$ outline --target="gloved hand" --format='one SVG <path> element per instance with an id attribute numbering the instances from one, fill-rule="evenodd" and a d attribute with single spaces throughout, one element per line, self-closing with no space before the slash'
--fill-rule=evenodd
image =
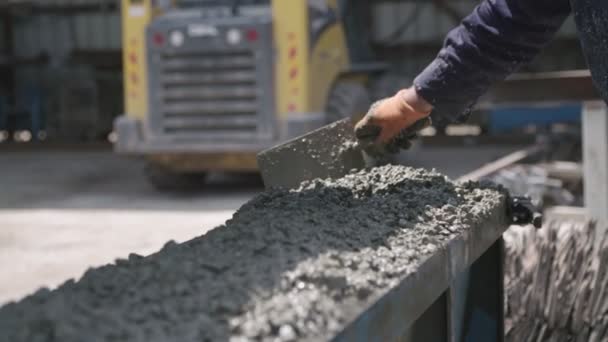
<path id="1" fill-rule="evenodd" d="M 357 138 L 363 146 L 376 145 L 384 145 L 390 149 L 409 148 L 411 139 L 415 136 L 417 131 L 427 127 L 431 124 L 429 115 L 433 107 L 418 95 L 413 87 L 399 91 L 396 95 L 379 101 L 373 104 L 368 112 L 362 120 L 358 122 L 355 128 L 355 134 Z"/>

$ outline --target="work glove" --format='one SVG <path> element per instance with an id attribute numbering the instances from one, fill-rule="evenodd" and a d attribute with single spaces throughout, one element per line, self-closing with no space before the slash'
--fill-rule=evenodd
<path id="1" fill-rule="evenodd" d="M 429 115 L 433 107 L 418 96 L 413 88 L 409 88 L 400 91 L 393 96 L 379 101 L 373 104 L 368 112 L 361 121 L 358 122 L 355 127 L 355 134 L 361 145 L 367 149 L 377 149 L 386 150 L 392 153 L 396 153 L 400 148 L 407 149 L 411 146 L 411 140 L 416 137 L 417 132 L 431 125 L 431 120 Z"/>

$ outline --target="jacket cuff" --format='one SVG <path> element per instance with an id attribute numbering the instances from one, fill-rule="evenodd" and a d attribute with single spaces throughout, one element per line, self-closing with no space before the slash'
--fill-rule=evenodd
<path id="1" fill-rule="evenodd" d="M 462 89 L 459 89 L 457 82 L 454 82 L 454 78 L 449 75 L 449 69 L 448 65 L 440 56 L 433 61 L 415 78 L 413 84 L 418 94 L 434 107 L 431 116 L 435 122 L 444 124 L 458 122 L 463 122 L 468 118 L 476 101 L 470 101 L 470 96 L 463 94 Z"/>

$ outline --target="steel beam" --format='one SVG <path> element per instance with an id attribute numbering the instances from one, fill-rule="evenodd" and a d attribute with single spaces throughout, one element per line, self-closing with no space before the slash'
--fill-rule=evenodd
<path id="1" fill-rule="evenodd" d="M 529 104 L 532 103 L 564 103 L 579 102 L 599 99 L 600 98 L 591 78 L 589 70 L 573 70 L 567 71 L 540 73 L 524 73 L 516 74 L 491 88 L 489 92 L 480 99 L 478 108 L 492 108 L 498 105 L 507 105 L 523 103 Z"/>
<path id="2" fill-rule="evenodd" d="M 515 164 L 524 162 L 532 158 L 540 155 L 543 150 L 542 146 L 534 145 L 534 146 L 519 150 L 511 153 L 495 161 L 489 163 L 469 173 L 459 177 L 458 181 L 480 180 L 489 176 L 499 171 Z"/>

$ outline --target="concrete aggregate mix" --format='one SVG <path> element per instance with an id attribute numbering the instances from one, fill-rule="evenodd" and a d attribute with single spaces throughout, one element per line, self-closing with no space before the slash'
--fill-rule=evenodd
<path id="1" fill-rule="evenodd" d="M 264 341 L 327 340 L 337 333 L 366 307 L 418 267 L 423 260 L 464 230 L 481 224 L 502 208 L 505 198 L 502 190 L 472 182 L 460 184 L 452 182 L 437 172 L 398 166 L 384 166 L 349 174 L 337 180 L 316 180 L 304 183 L 296 190 L 273 190 L 262 193 L 239 209 L 232 219 L 205 235 L 181 244 L 168 242 L 160 252 L 146 257 L 133 254 L 110 265 L 90 270 L 78 281 L 70 280 L 55 290 L 42 289 L 21 301 L 0 307 L 0 341 L 63 341 Z"/>

